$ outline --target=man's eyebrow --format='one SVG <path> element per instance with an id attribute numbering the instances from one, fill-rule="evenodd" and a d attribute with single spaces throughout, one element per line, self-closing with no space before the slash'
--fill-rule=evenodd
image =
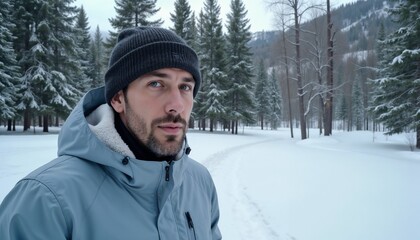
<path id="1" fill-rule="evenodd" d="M 153 71 L 151 72 L 146 75 L 158 77 L 161 78 L 170 78 L 170 76 L 168 74 L 156 71 Z M 194 78 L 192 77 L 186 77 L 182 79 L 184 80 L 182 81 L 187 82 L 195 82 Z"/>
<path id="2" fill-rule="evenodd" d="M 183 78 L 183 81 L 186 82 L 194 82 L 195 84 L 195 81 L 193 77 L 187 77 Z"/>

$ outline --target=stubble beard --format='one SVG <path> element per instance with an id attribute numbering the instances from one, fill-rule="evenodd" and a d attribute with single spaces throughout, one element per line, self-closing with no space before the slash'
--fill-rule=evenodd
<path id="1" fill-rule="evenodd" d="M 159 157 L 167 157 L 171 158 L 177 155 L 182 148 L 186 133 L 186 121 L 179 115 L 168 115 L 164 117 L 153 120 L 150 125 L 150 132 L 148 131 L 147 124 L 145 119 L 133 112 L 130 106 L 126 100 L 126 112 L 127 126 L 128 130 L 132 132 L 138 140 L 151 150 L 154 153 Z M 176 136 L 172 135 L 168 135 L 161 141 L 157 138 L 155 134 L 155 130 L 159 124 L 163 123 L 180 123 L 184 126 L 182 129 L 182 133 L 181 137 Z"/>

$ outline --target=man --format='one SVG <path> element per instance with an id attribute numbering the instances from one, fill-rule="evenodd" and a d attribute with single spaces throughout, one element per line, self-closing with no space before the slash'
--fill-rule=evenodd
<path id="1" fill-rule="evenodd" d="M 105 76 L 105 87 L 89 91 L 74 109 L 61 130 L 58 140 L 58 158 L 34 171 L 17 184 L 0 205 L 0 239 L 49 239 L 53 240 L 68 239 L 125 239 L 166 239 L 170 240 L 193 239 L 222 239 L 218 227 L 219 211 L 215 187 L 208 171 L 201 165 L 187 157 L 190 151 L 185 136 L 194 98 L 198 91 L 201 81 L 197 55 L 182 39 L 169 30 L 147 27 L 139 27 L 123 30 L 110 57 L 109 68 Z"/>

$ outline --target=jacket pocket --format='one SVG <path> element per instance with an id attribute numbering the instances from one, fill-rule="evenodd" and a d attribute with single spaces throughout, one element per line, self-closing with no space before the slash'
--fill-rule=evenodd
<path id="1" fill-rule="evenodd" d="M 193 240 L 197 240 L 196 232 L 195 229 L 193 220 L 191 216 L 190 212 L 186 211 L 188 212 L 185 212 L 186 222 L 187 220 L 188 231 L 189 239 Z"/>

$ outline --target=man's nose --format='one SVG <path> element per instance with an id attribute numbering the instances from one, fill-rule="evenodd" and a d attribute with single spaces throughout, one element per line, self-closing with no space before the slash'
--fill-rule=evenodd
<path id="1" fill-rule="evenodd" d="M 169 92 L 168 95 L 167 100 L 166 98 L 167 103 L 165 107 L 165 111 L 170 114 L 179 114 L 183 112 L 184 110 L 184 101 L 179 90 L 180 89 L 174 89 Z"/>

